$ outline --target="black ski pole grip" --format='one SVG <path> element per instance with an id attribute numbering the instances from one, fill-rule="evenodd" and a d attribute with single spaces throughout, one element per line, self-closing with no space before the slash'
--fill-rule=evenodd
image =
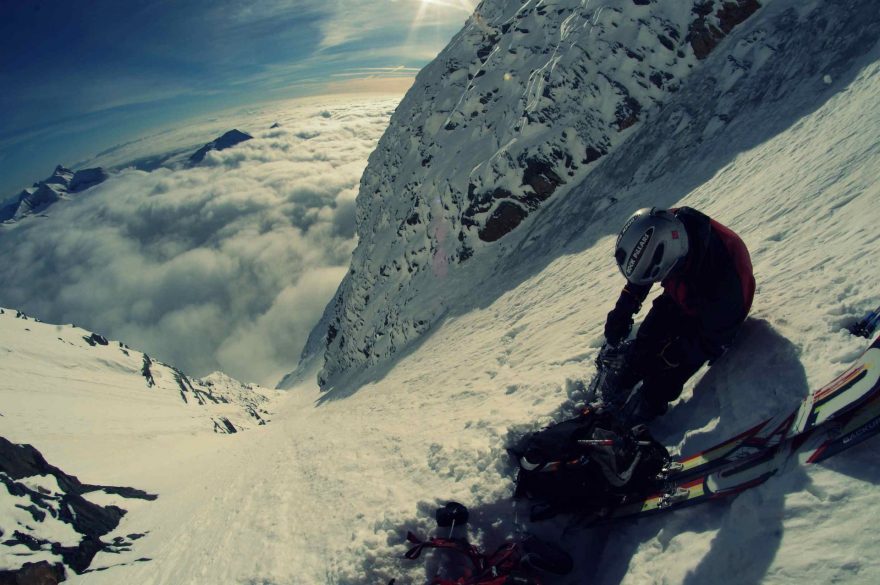
<path id="1" fill-rule="evenodd" d="M 457 502 L 448 502 L 445 506 L 436 510 L 435 517 L 438 527 L 448 527 L 465 525 L 468 521 L 469 513 L 465 506 Z"/>

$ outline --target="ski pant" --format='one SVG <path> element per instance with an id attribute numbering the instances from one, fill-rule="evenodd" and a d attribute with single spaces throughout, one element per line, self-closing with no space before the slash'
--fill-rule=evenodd
<path id="1" fill-rule="evenodd" d="M 669 402 L 676 400 L 680 395 L 684 384 L 709 360 L 718 358 L 723 350 L 719 348 L 717 352 L 709 352 L 701 340 L 698 319 L 683 312 L 676 302 L 664 294 L 657 298 L 637 333 L 630 360 L 632 373 L 638 378 L 632 382 L 642 381 L 641 395 L 645 404 L 654 415 L 665 414 Z"/>

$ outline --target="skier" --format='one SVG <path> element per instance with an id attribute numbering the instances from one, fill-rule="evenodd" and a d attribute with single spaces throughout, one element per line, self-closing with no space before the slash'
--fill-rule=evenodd
<path id="1" fill-rule="evenodd" d="M 754 294 L 755 284 L 749 252 L 740 237 L 731 230 L 693 208 L 683 207 L 676 209 L 643 208 L 635 212 L 623 226 L 616 242 L 615 259 L 627 282 L 613 310 L 608 314 L 604 332 L 608 345 L 618 346 L 629 336 L 633 323 L 633 315 L 638 312 L 653 283 L 660 282 L 664 290 L 656 299 L 627 352 L 627 362 L 621 381 L 622 388 L 632 388 L 641 380 L 640 390 L 627 408 L 633 422 L 647 422 L 665 413 L 670 402 L 678 398 L 686 381 L 707 361 L 711 363 L 723 354 L 750 310 Z"/>

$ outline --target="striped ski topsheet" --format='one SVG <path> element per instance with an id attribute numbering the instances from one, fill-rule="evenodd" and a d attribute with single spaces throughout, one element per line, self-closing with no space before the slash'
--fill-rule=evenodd
<path id="1" fill-rule="evenodd" d="M 849 410 L 870 399 L 880 376 L 880 338 L 879 336 L 854 364 L 836 378 L 806 398 L 795 412 L 769 418 L 738 435 L 696 454 L 678 460 L 682 465 L 681 474 L 691 473 L 716 461 L 722 461 L 739 450 L 751 451 L 753 447 L 760 450 L 789 436 L 801 433 Z"/>
<path id="2" fill-rule="evenodd" d="M 797 410 L 777 424 L 777 419 L 769 419 L 719 445 L 683 460 L 686 468 L 668 481 L 667 490 L 621 506 L 612 512 L 611 519 L 640 516 L 692 505 L 703 501 L 731 496 L 761 484 L 791 463 L 818 463 L 877 434 L 880 430 L 880 336 L 854 365 L 830 383 L 810 395 Z M 678 491 L 676 499 L 670 502 L 667 497 Z"/>

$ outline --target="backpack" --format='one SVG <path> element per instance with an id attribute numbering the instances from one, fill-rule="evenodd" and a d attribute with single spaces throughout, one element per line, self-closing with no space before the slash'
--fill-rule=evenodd
<path id="1" fill-rule="evenodd" d="M 525 437 L 508 450 L 516 459 L 518 466 L 515 497 L 528 499 L 533 503 L 529 519 L 537 521 L 549 518 L 561 513 L 602 516 L 628 497 L 648 493 L 657 487 L 657 476 L 670 458 L 665 447 L 653 439 L 644 424 L 630 429 L 609 412 L 588 408 L 578 417 L 557 423 Z"/>

